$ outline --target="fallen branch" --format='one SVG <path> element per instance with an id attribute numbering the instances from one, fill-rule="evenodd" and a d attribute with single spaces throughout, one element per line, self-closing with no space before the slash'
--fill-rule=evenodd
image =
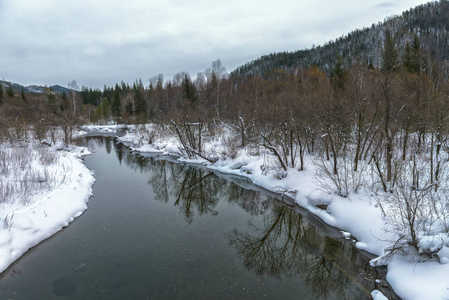
<path id="1" fill-rule="evenodd" d="M 282 158 L 277 149 L 270 145 L 262 144 L 260 145 L 272 151 L 273 153 L 278 159 L 281 165 L 285 172 L 286 170 L 287 172 L 287 167 L 282 159 Z"/>
<path id="2" fill-rule="evenodd" d="M 215 163 L 218 159 L 219 158 L 211 159 L 213 158 L 209 158 L 202 153 L 194 149 L 189 146 L 187 146 L 188 149 L 195 154 L 200 157 L 212 163 Z"/>

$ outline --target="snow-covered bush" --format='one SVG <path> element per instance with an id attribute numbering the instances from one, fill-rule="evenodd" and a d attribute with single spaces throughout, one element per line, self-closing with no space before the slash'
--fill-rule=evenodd
<path id="1" fill-rule="evenodd" d="M 448 190 L 448 186 L 445 182 L 437 186 L 429 175 L 430 164 L 428 164 L 424 156 L 418 158 L 416 155 L 412 161 L 404 161 L 398 166 L 399 172 L 394 186 L 392 186 L 390 193 L 385 193 L 383 200 L 379 201 L 385 214 L 386 211 L 386 230 L 397 233 L 400 239 L 412 246 L 421 253 L 433 254 L 436 250 L 431 247 L 422 247 L 422 240 L 433 236 L 437 236 L 448 232 L 449 213 L 448 205 L 449 203 L 447 194 Z"/>
<path id="2" fill-rule="evenodd" d="M 65 153 L 55 151 L 52 148 L 35 143 L 25 144 L 18 148 L 16 144 L 3 144 L 0 148 L 0 203 L 14 203 L 18 201 L 26 205 L 30 200 L 32 196 L 43 190 L 48 190 L 57 186 L 65 182 L 66 178 L 65 171 L 66 168 L 64 158 Z"/>
<path id="3" fill-rule="evenodd" d="M 149 125 L 141 124 L 135 126 L 135 131 L 136 129 L 137 136 L 139 136 L 140 142 L 141 145 L 148 144 L 153 144 L 153 143 L 155 139 L 158 134 L 158 127 L 155 125 Z"/>
<path id="4" fill-rule="evenodd" d="M 430 194 L 430 203 L 433 210 L 438 220 L 438 224 L 440 231 L 444 232 L 449 233 L 449 191 L 448 187 L 440 188 L 436 191 L 432 190 Z"/>
<path id="5" fill-rule="evenodd" d="M 395 232 L 402 233 L 403 235 L 410 244 L 418 249 L 418 245 L 420 236 L 428 232 L 435 221 L 433 217 L 428 197 L 431 187 L 426 187 L 421 189 L 417 189 L 400 181 L 395 187 L 390 197 L 386 198 L 386 202 L 388 206 L 387 222 L 388 230 Z"/>
<path id="6" fill-rule="evenodd" d="M 337 159 L 337 173 L 335 174 L 333 170 L 333 163 L 331 160 L 327 160 L 322 156 L 318 156 L 312 161 L 317 168 L 317 172 L 315 176 L 316 179 L 321 188 L 326 192 L 346 197 L 351 193 L 357 193 L 362 186 L 366 185 L 366 176 L 365 172 L 366 168 L 366 164 L 359 162 L 359 167 L 357 171 L 353 171 L 354 167 L 353 161 L 348 155 Z"/>

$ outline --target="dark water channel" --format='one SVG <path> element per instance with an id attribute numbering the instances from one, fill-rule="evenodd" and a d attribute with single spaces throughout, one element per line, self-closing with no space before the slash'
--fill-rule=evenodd
<path id="1" fill-rule="evenodd" d="M 370 299 L 370 293 L 375 287 L 374 280 L 381 275 L 368 266 L 368 259 L 342 238 L 339 231 L 322 225 L 301 215 L 295 207 L 258 190 L 241 179 L 215 174 L 207 169 L 177 164 L 131 153 L 126 147 L 109 138 L 90 138 L 85 141 L 94 155 L 85 158 L 86 165 L 96 173 L 97 180 L 86 212 L 68 227 L 29 251 L 0 276 L 0 299 L 96 299 L 294 299 Z"/>

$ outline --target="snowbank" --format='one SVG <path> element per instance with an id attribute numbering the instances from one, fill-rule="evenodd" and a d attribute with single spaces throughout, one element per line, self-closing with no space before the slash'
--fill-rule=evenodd
<path id="1" fill-rule="evenodd" d="M 1 203 L 0 223 L 0 273 L 29 249 L 51 236 L 67 225 L 86 210 L 88 200 L 91 195 L 92 187 L 95 180 L 91 173 L 79 158 L 90 153 L 84 147 L 71 147 L 70 152 L 64 151 L 57 151 L 55 146 L 56 161 L 48 166 L 49 172 L 64 177 L 61 183 L 50 189 L 38 191 L 25 203 L 18 201 L 6 203 Z M 33 165 L 35 169 L 48 167 L 44 165 Z"/>
<path id="2" fill-rule="evenodd" d="M 387 281 L 394 287 L 396 293 L 404 299 L 416 300 L 427 299 L 449 299 L 449 264 L 442 264 L 434 260 L 423 262 L 416 262 L 411 259 L 407 259 L 401 256 L 394 256 L 388 265 Z"/>

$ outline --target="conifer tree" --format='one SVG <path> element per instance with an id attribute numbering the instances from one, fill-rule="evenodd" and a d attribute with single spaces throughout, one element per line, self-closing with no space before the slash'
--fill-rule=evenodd
<path id="1" fill-rule="evenodd" d="M 398 53 L 396 47 L 395 42 L 390 30 L 387 29 L 385 32 L 385 36 L 384 47 L 381 55 L 382 61 L 382 65 L 381 65 L 383 73 L 389 73 L 394 71 L 397 70 L 398 66 Z"/>
<path id="2" fill-rule="evenodd" d="M 421 73 L 423 66 L 423 56 L 421 50 L 421 43 L 419 38 L 417 34 L 415 32 L 414 37 L 412 47 L 413 60 L 415 68 L 415 72 L 417 73 Z"/>
<path id="3" fill-rule="evenodd" d="M 61 111 L 64 111 L 70 108 L 70 103 L 66 93 L 63 91 L 61 98 L 62 100 L 61 107 L 60 105 Z"/>
<path id="4" fill-rule="evenodd" d="M 101 104 L 102 114 L 102 115 L 104 119 L 108 120 L 111 114 L 111 110 L 108 99 L 105 97 L 104 97 Z"/>
<path id="5" fill-rule="evenodd" d="M 422 65 L 421 44 L 418 36 L 415 33 L 412 44 L 411 46 L 409 42 L 406 43 L 402 65 L 403 69 L 407 72 L 413 74 L 419 74 L 421 73 Z"/>
<path id="6" fill-rule="evenodd" d="M 134 113 L 134 110 L 132 102 L 128 99 L 127 104 L 126 102 L 125 108 L 126 112 L 130 115 Z"/>
<path id="7" fill-rule="evenodd" d="M 197 98 L 196 89 L 194 85 L 187 74 L 186 73 L 182 83 L 182 98 L 190 102 L 190 104 L 195 105 Z"/>
<path id="8" fill-rule="evenodd" d="M 121 101 L 119 88 L 118 84 L 116 84 L 113 96 L 111 107 L 112 115 L 116 120 L 118 123 L 119 118 L 121 117 L 121 109 L 122 111 L 121 105 Z"/>
<path id="9" fill-rule="evenodd" d="M 24 92 L 24 88 L 22 86 L 21 91 L 21 99 L 26 102 L 27 100 Z"/>
<path id="10" fill-rule="evenodd" d="M 3 104 L 4 93 L 3 86 L 0 82 L 0 105 Z"/>
<path id="11" fill-rule="evenodd" d="M 335 66 L 332 71 L 331 78 L 331 82 L 334 88 L 338 89 L 342 89 L 344 86 L 344 78 L 346 74 L 346 70 L 344 65 L 342 57 L 339 55 L 336 60 Z"/>
<path id="12" fill-rule="evenodd" d="M 147 114 L 147 107 L 146 102 L 143 96 L 143 85 L 141 80 L 137 81 L 139 82 L 134 83 L 133 88 L 133 93 L 134 109 L 134 113 L 139 115 L 146 116 Z"/>
<path id="13" fill-rule="evenodd" d="M 7 98 L 8 97 L 10 97 L 11 98 L 15 96 L 14 91 L 11 84 L 10 83 L 6 91 Z"/>
<path id="14" fill-rule="evenodd" d="M 58 113 L 57 112 L 57 107 L 56 98 L 54 94 L 50 91 L 47 95 L 47 98 L 46 109 L 50 112 L 54 114 Z"/>
<path id="15" fill-rule="evenodd" d="M 405 71 L 409 73 L 413 73 L 413 68 L 412 53 L 411 47 L 409 42 L 407 41 L 405 46 L 403 59 L 402 64 L 402 66 Z"/>

